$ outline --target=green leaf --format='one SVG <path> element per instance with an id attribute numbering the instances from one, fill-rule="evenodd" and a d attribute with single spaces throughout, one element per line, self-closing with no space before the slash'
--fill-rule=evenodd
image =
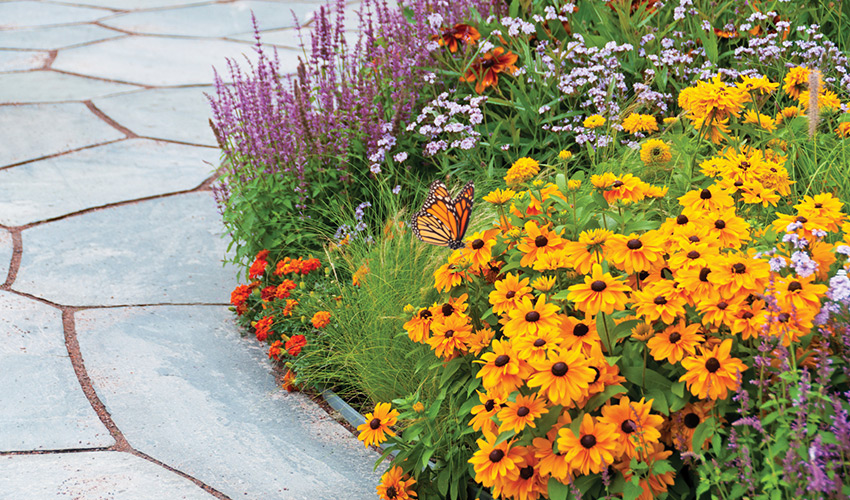
<path id="1" fill-rule="evenodd" d="M 634 482 L 639 480 L 638 476 L 634 476 L 632 481 L 627 481 L 624 486 L 623 491 L 623 500 L 634 500 L 638 498 L 642 495 L 643 491 L 641 487 Z"/>
<path id="2" fill-rule="evenodd" d="M 705 421 L 699 424 L 694 431 L 692 438 L 692 450 L 701 450 L 702 445 L 712 432 L 714 431 L 715 421 L 714 417 L 708 417 Z"/>
<path id="3" fill-rule="evenodd" d="M 685 382 L 681 381 L 679 382 L 674 382 L 671 386 L 671 392 L 677 396 L 681 397 L 682 399 L 684 396 L 685 386 Z"/>
<path id="4" fill-rule="evenodd" d="M 601 393 L 595 395 L 584 405 L 584 409 L 591 412 L 597 409 L 612 397 L 618 394 L 626 393 L 628 391 L 621 385 L 612 385 L 614 386 L 609 386 Z"/>
<path id="5" fill-rule="evenodd" d="M 548 484 L 548 492 L 550 500 L 566 500 L 570 495 L 570 489 L 568 485 L 562 483 L 554 477 L 550 477 Z"/>

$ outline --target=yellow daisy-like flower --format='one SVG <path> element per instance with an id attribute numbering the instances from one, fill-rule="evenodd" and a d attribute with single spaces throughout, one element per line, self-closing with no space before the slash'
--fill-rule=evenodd
<path id="1" fill-rule="evenodd" d="M 537 258 L 543 254 L 549 253 L 562 248 L 564 242 L 560 236 L 560 234 L 548 229 L 548 226 L 539 226 L 535 221 L 527 221 L 524 227 L 526 235 L 516 247 L 525 254 L 519 263 L 523 266 L 529 266 L 533 264 Z"/>
<path id="2" fill-rule="evenodd" d="M 655 265 L 663 261 L 665 240 L 658 231 L 649 231 L 641 235 L 634 233 L 627 235 L 613 235 L 607 244 L 606 258 L 616 267 L 630 274 L 643 271 L 648 271 Z"/>
<path id="3" fill-rule="evenodd" d="M 842 138 L 847 138 L 850 133 L 850 122 L 844 122 L 839 124 L 835 131 L 838 136 Z"/>
<path id="4" fill-rule="evenodd" d="M 476 363 L 484 364 L 475 376 L 482 379 L 482 384 L 489 394 L 495 397 L 506 399 L 509 394 L 522 384 L 524 380 L 531 372 L 531 368 L 526 361 L 521 359 L 514 350 L 510 340 L 493 340 L 492 345 L 493 352 L 484 353 Z"/>
<path id="5" fill-rule="evenodd" d="M 508 311 L 509 321 L 504 325 L 503 332 L 507 337 L 512 338 L 528 334 L 535 335 L 539 330 L 554 329 L 560 328 L 560 320 L 556 313 L 559 311 L 559 306 L 551 303 L 546 304 L 546 295 L 543 294 L 538 297 L 536 302 L 533 302 L 531 297 L 527 296 L 523 298 L 519 305 L 515 308 Z"/>
<path id="6" fill-rule="evenodd" d="M 468 318 L 464 316 L 454 314 L 444 319 L 435 321 L 431 325 L 432 336 L 426 340 L 427 342 L 435 352 L 436 356 L 446 359 L 452 359 L 456 354 L 466 352 L 468 348 L 467 342 L 471 334 L 472 326 L 469 322 Z"/>
<path id="7" fill-rule="evenodd" d="M 374 412 L 365 414 L 366 423 L 360 425 L 356 428 L 360 432 L 358 439 L 364 442 L 364 446 L 377 445 L 387 440 L 387 436 L 391 437 L 397 435 L 389 427 L 396 424 L 399 412 L 391 407 L 391 403 L 378 403 L 375 407 Z"/>
<path id="8" fill-rule="evenodd" d="M 570 151 L 566 150 L 561 150 L 558 155 L 559 159 L 566 161 L 567 160 L 571 159 L 573 155 Z"/>
<path id="9" fill-rule="evenodd" d="M 610 273 L 603 273 L 602 268 L 599 264 L 593 264 L 591 276 L 586 276 L 584 284 L 577 284 L 569 287 L 568 300 L 575 303 L 576 308 L 590 315 L 597 315 L 600 311 L 610 315 L 615 310 L 623 310 L 629 300 L 626 294 L 633 290 L 620 281 L 612 277 Z"/>
<path id="10" fill-rule="evenodd" d="M 521 281 L 518 276 L 508 273 L 503 279 L 494 283 L 494 289 L 489 295 L 489 301 L 493 308 L 493 313 L 500 314 L 515 308 L 521 303 L 522 299 L 530 293 L 531 289 L 528 285 L 530 278 L 523 278 Z"/>
<path id="11" fill-rule="evenodd" d="M 499 412 L 497 416 L 501 423 L 499 429 L 499 433 L 509 430 L 519 433 L 527 426 L 532 428 L 536 427 L 534 420 L 544 414 L 548 413 L 545 401 L 533 394 L 528 396 L 524 396 L 519 394 L 514 402 L 508 401 Z"/>
<path id="12" fill-rule="evenodd" d="M 789 70 L 783 80 L 783 90 L 792 98 L 796 99 L 801 95 L 799 94 L 807 89 L 809 76 L 809 69 L 802 67 L 794 67 Z"/>
<path id="13" fill-rule="evenodd" d="M 578 191 L 580 188 L 582 184 L 581 180 L 570 180 L 567 182 L 567 186 L 568 190 L 573 191 Z"/>
<path id="14" fill-rule="evenodd" d="M 483 197 L 483 200 L 489 203 L 496 205 L 502 205 L 506 204 L 512 200 L 516 194 L 515 190 L 509 189 L 496 189 L 487 195 Z"/>
<path id="15" fill-rule="evenodd" d="M 768 78 L 763 76 L 758 78 L 755 78 L 746 76 L 742 76 L 742 82 L 737 84 L 739 88 L 752 93 L 758 93 L 764 95 L 771 94 L 779 87 L 779 83 L 772 83 Z"/>
<path id="16" fill-rule="evenodd" d="M 704 349 L 702 354 L 687 358 L 682 361 L 682 366 L 689 371 L 680 377 L 679 381 L 684 381 L 691 393 L 701 399 L 709 398 L 713 400 L 725 399 L 728 394 L 727 390 L 738 391 L 741 375 L 747 368 L 741 360 L 730 356 L 733 343 L 731 338 L 722 341 L 719 345 L 710 350 Z"/>
<path id="17" fill-rule="evenodd" d="M 563 349 L 559 352 L 553 350 L 545 360 L 528 362 L 535 371 L 528 379 L 527 384 L 530 388 L 540 387 L 538 392 L 544 395 L 554 404 L 568 406 L 572 403 L 585 397 L 589 386 L 594 380 L 597 374 L 590 366 L 588 359 L 578 350 L 569 350 Z"/>
<path id="18" fill-rule="evenodd" d="M 582 124 L 584 128 L 592 129 L 600 127 L 604 125 L 606 121 L 605 118 L 598 114 L 594 114 L 585 119 Z"/>
<path id="19" fill-rule="evenodd" d="M 379 498 L 383 500 L 406 500 L 417 497 L 417 493 L 410 488 L 417 482 L 414 478 L 403 479 L 405 473 L 401 467 L 395 465 L 382 475 L 380 484 L 376 487 Z"/>
<path id="20" fill-rule="evenodd" d="M 648 166 L 660 166 L 669 162 L 672 158 L 670 147 L 663 141 L 659 139 L 650 139 L 642 144 L 640 151 L 640 157 L 644 164 Z"/>
<path id="21" fill-rule="evenodd" d="M 770 133 L 776 130 L 776 121 L 771 117 L 767 115 L 759 113 L 753 110 L 747 110 L 744 114 L 743 124 L 753 124 Z"/>
<path id="22" fill-rule="evenodd" d="M 563 340 L 560 336 L 560 332 L 556 330 L 542 330 L 533 335 L 524 335 L 517 337 L 513 340 L 513 345 L 516 352 L 521 359 L 528 361 L 539 361 L 545 359 L 550 350 L 557 349 L 561 346 Z"/>
<path id="23" fill-rule="evenodd" d="M 624 396 L 617 405 L 606 405 L 601 410 L 603 416 L 598 421 L 614 425 L 621 450 L 630 458 L 638 456 L 637 449 L 642 448 L 644 452 L 650 444 L 659 442 L 661 436 L 660 429 L 664 421 L 663 416 L 650 414 L 653 399 L 646 402 L 644 397 L 639 401 L 633 401 Z"/>
<path id="24" fill-rule="evenodd" d="M 486 436 L 496 434 L 498 426 L 492 419 L 498 412 L 501 408 L 504 400 L 498 399 L 487 393 L 476 391 L 479 397 L 480 404 L 473 407 L 470 412 L 473 416 L 469 423 L 475 432 L 479 431 Z"/>
<path id="25" fill-rule="evenodd" d="M 508 171 L 504 179 L 509 186 L 513 186 L 524 182 L 530 179 L 539 173 L 539 163 L 533 159 L 526 156 L 515 161 Z"/>
<path id="26" fill-rule="evenodd" d="M 663 331 L 656 334 L 648 340 L 647 344 L 654 359 L 660 361 L 666 358 L 670 364 L 674 364 L 681 360 L 687 355 L 693 355 L 696 351 L 696 347 L 705 340 L 704 336 L 698 333 L 700 327 L 700 323 L 686 325 L 683 319 L 676 324 L 668 327 Z"/>
<path id="27" fill-rule="evenodd" d="M 803 110 L 796 106 L 790 106 L 781 109 L 778 117 L 776 122 L 781 123 L 803 115 Z"/>
<path id="28" fill-rule="evenodd" d="M 475 473 L 475 480 L 486 487 L 492 487 L 499 480 L 515 480 L 519 474 L 519 468 L 517 464 L 521 459 L 518 449 L 512 448 L 513 440 L 503 442 L 496 444 L 497 436 L 493 435 L 476 441 L 479 448 L 467 462 L 472 463 Z"/>
<path id="29" fill-rule="evenodd" d="M 536 290 L 542 293 L 548 292 L 555 286 L 557 278 L 554 276 L 545 277 L 547 276 L 541 276 L 534 281 L 531 286 Z"/>
<path id="30" fill-rule="evenodd" d="M 559 430 L 558 449 L 565 453 L 573 469 L 585 475 L 592 473 L 599 473 L 603 467 L 613 464 L 619 446 L 615 429 L 612 424 L 593 419 L 589 414 L 585 413 L 580 428 L 578 436 L 567 426 Z"/>
<path id="31" fill-rule="evenodd" d="M 633 134 L 637 132 L 645 132 L 649 133 L 658 131 L 659 129 L 656 119 L 653 115 L 632 113 L 624 119 L 622 123 L 622 126 L 625 131 Z"/>

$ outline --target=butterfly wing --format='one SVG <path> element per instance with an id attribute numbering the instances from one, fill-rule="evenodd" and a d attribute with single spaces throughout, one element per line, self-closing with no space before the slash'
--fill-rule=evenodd
<path id="1" fill-rule="evenodd" d="M 472 207 L 474 200 L 474 186 L 473 182 L 468 182 L 458 195 L 453 199 L 452 204 L 457 220 L 457 230 L 455 239 L 459 242 L 462 240 L 468 228 Z"/>
<path id="2" fill-rule="evenodd" d="M 414 233 L 422 242 L 458 249 L 464 246 L 462 239 L 467 229 L 473 200 L 474 192 L 473 183 L 468 183 L 457 197 L 453 200 L 449 195 L 447 187 L 438 179 L 431 184 L 428 196 L 421 210 L 414 215 L 411 221 Z"/>
<path id="3" fill-rule="evenodd" d="M 421 211 L 413 215 L 411 222 L 414 234 L 423 242 L 440 246 L 447 246 L 452 240 L 452 235 L 448 227 L 441 220 L 426 212 Z"/>

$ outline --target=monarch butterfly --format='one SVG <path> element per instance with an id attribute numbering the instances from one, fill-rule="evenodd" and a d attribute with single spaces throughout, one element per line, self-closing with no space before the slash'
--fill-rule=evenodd
<path id="1" fill-rule="evenodd" d="M 450 196 L 447 188 L 443 182 L 436 180 L 430 186 L 429 194 L 420 211 L 416 212 L 411 219 L 411 224 L 414 234 L 423 242 L 441 246 L 447 246 L 451 249 L 455 250 L 466 247 L 462 240 L 468 227 L 474 196 L 474 187 L 473 182 L 467 183 L 458 195 L 453 200 Z"/>

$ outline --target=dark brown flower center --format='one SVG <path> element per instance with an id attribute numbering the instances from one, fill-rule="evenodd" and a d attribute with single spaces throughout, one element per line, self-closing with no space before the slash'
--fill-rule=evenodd
<path id="1" fill-rule="evenodd" d="M 534 474 L 534 469 L 532 466 L 528 466 L 521 469 L 520 470 L 519 475 L 523 480 L 527 480 L 531 478 Z"/>
<path id="2" fill-rule="evenodd" d="M 679 215 L 676 219 L 676 223 L 679 225 L 684 225 L 688 223 L 689 222 L 689 218 L 687 216 L 683 215 Z"/>
<path id="3" fill-rule="evenodd" d="M 495 407 L 495 402 L 493 399 L 489 399 L 484 405 L 485 411 L 489 412 L 493 410 Z"/>
<path id="4" fill-rule="evenodd" d="M 387 498 L 392 499 L 398 498 L 397 497 L 397 492 L 395 486 L 389 486 L 391 487 L 387 488 L 386 493 Z"/>
<path id="5" fill-rule="evenodd" d="M 373 418 L 370 422 L 369 425 L 372 430 L 377 430 L 381 425 L 381 420 L 377 418 Z"/>
<path id="6" fill-rule="evenodd" d="M 701 241 L 699 237 L 695 235 L 693 235 L 689 237 L 688 240 L 693 243 L 696 243 Z"/>
<path id="7" fill-rule="evenodd" d="M 732 184 L 736 187 L 741 187 L 745 184 L 742 181 L 738 180 L 739 181 L 736 181 Z"/>
<path id="8" fill-rule="evenodd" d="M 595 446 L 597 441 L 594 435 L 585 435 L 580 439 L 580 443 L 584 448 L 589 449 Z"/>
<path id="9" fill-rule="evenodd" d="M 613 188 L 618 188 L 624 185 L 624 183 L 620 180 L 616 180 L 612 185 Z"/>
<path id="10" fill-rule="evenodd" d="M 516 296 L 516 291 L 511 290 L 507 292 L 506 291 L 505 297 L 509 299 L 511 299 Z"/>
<path id="11" fill-rule="evenodd" d="M 793 292 L 802 290 L 802 286 L 800 282 L 796 281 L 792 281 L 788 286 L 787 290 L 790 292 Z"/>
<path id="12" fill-rule="evenodd" d="M 715 228 L 718 229 L 722 230 L 723 229 L 726 227 L 726 222 L 723 220 L 716 220 L 714 224 Z"/>
<path id="13" fill-rule="evenodd" d="M 523 417 L 527 416 L 530 412 L 529 408 L 524 406 L 521 407 L 517 409 L 517 414 L 519 417 Z"/>
<path id="14" fill-rule="evenodd" d="M 696 414 L 691 412 L 685 415 L 683 419 L 683 424 L 690 429 L 695 429 L 700 423 L 700 417 Z"/>
<path id="15" fill-rule="evenodd" d="M 444 316 L 449 316 L 453 313 L 455 309 L 454 308 L 451 304 L 447 303 L 445 303 L 442 307 L 441 311 Z"/>
<path id="16" fill-rule="evenodd" d="M 509 356 L 505 354 L 504 354 L 497 356 L 494 361 L 495 366 L 498 367 L 502 367 L 508 364 L 510 360 Z"/>
<path id="17" fill-rule="evenodd" d="M 723 310 L 727 309 L 728 305 L 728 303 L 724 301 L 722 301 L 717 304 L 717 308 L 721 310 Z"/>
<path id="18" fill-rule="evenodd" d="M 540 235 L 535 238 L 534 242 L 536 247 L 540 248 L 541 247 L 545 247 L 548 243 L 548 238 L 542 235 Z"/>
<path id="19" fill-rule="evenodd" d="M 627 248 L 633 250 L 634 250 L 638 249 L 642 247 L 642 242 L 638 239 L 630 239 L 627 243 Z"/>
<path id="20" fill-rule="evenodd" d="M 821 203 L 817 203 L 813 206 L 818 209 L 819 209 L 823 208 L 823 204 Z"/>
<path id="21" fill-rule="evenodd" d="M 687 258 L 692 259 L 696 259 L 700 257 L 700 253 L 699 252 L 695 250 L 691 250 L 691 251 L 687 253 Z"/>
<path id="22" fill-rule="evenodd" d="M 802 216 L 797 216 L 795 220 L 797 222 L 804 224 L 808 222 L 808 220 L 806 217 Z"/>
<path id="23" fill-rule="evenodd" d="M 641 271 L 638 275 L 639 280 L 644 281 L 642 280 L 646 280 L 649 276 L 650 274 L 649 272 L 644 270 L 645 271 Z"/>
<path id="24" fill-rule="evenodd" d="M 579 337 L 585 336 L 585 335 L 589 333 L 589 328 L 586 324 L 582 323 L 578 323 L 574 328 L 573 331 L 573 335 Z"/>
<path id="25" fill-rule="evenodd" d="M 708 189 L 703 189 L 700 193 L 700 197 L 702 200 L 706 200 L 711 199 L 712 195 L 711 191 Z"/>
<path id="26" fill-rule="evenodd" d="M 484 246 L 484 242 L 481 238 L 474 240 L 471 245 L 472 248 L 476 250 L 480 249 Z"/>
<path id="27" fill-rule="evenodd" d="M 791 317 L 789 313 L 785 312 L 781 312 L 783 313 L 778 314 L 777 318 L 780 322 L 785 323 L 789 321 Z"/>
<path id="28" fill-rule="evenodd" d="M 702 282 L 708 282 L 707 278 L 710 272 L 711 272 L 710 268 L 706 267 L 705 267 L 700 270 L 699 275 L 699 280 Z"/>
<path id="29" fill-rule="evenodd" d="M 718 370 L 719 370 L 721 366 L 719 361 L 714 357 L 710 357 L 705 363 L 705 367 L 710 373 L 714 373 Z"/>
<path id="30" fill-rule="evenodd" d="M 542 339 L 543 338 L 539 338 L 534 341 L 533 345 L 538 348 L 543 346 L 546 344 L 546 340 Z"/>
<path id="31" fill-rule="evenodd" d="M 664 296 L 658 296 L 653 300 L 654 304 L 658 305 L 662 305 L 667 304 L 668 301 L 667 300 Z"/>
<path id="32" fill-rule="evenodd" d="M 420 312 L 419 317 L 422 319 L 427 319 L 432 317 L 432 314 L 430 310 L 426 309 L 425 309 Z"/>
<path id="33" fill-rule="evenodd" d="M 637 426 L 635 422 L 631 419 L 629 419 L 624 421 L 621 425 L 621 430 L 625 433 L 629 434 L 634 432 L 637 430 Z"/>
<path id="34" fill-rule="evenodd" d="M 525 320 L 529 322 L 535 322 L 539 321 L 540 317 L 540 316 L 539 312 L 535 311 L 529 311 L 525 316 Z"/>
<path id="35" fill-rule="evenodd" d="M 738 274 L 742 274 L 746 272 L 746 265 L 742 263 L 737 263 L 732 266 L 733 273 Z"/>
<path id="36" fill-rule="evenodd" d="M 551 369 L 551 373 L 557 377 L 561 377 L 565 375 L 568 371 L 568 367 L 566 363 L 560 361 L 553 364 Z"/>
<path id="37" fill-rule="evenodd" d="M 447 330 L 445 333 L 445 338 L 449 338 L 453 337 L 454 333 L 455 333 L 454 330 Z"/>
<path id="38" fill-rule="evenodd" d="M 668 339 L 670 343 L 676 343 L 681 340 L 682 337 L 680 333 L 675 331 L 671 333 L 670 334 L 668 338 Z"/>
<path id="39" fill-rule="evenodd" d="M 599 280 L 597 280 L 592 283 L 590 287 L 592 291 L 596 292 L 600 292 L 604 291 L 607 287 L 607 285 L 605 281 Z"/>
<path id="40" fill-rule="evenodd" d="M 500 462 L 503 458 L 505 454 L 503 450 L 497 449 L 495 449 L 490 452 L 489 457 L 488 457 L 491 462 L 496 463 Z"/>

